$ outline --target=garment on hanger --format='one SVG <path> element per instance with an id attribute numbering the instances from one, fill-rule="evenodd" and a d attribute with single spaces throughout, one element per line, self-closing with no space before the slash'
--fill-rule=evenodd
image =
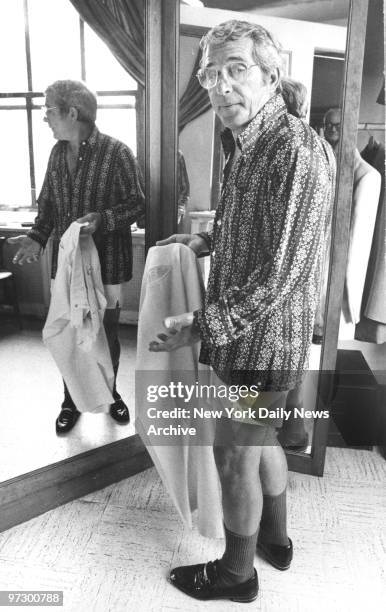
<path id="1" fill-rule="evenodd" d="M 81 225 L 74 221 L 63 235 L 59 247 L 58 270 L 52 287 L 50 307 L 43 331 L 43 340 L 53 357 L 67 386 L 77 408 L 81 412 L 107 412 L 114 400 L 112 394 L 114 375 L 109 348 L 103 324 L 103 318 L 106 302 L 104 294 L 98 253 L 91 235 L 80 235 Z"/>
<path id="2" fill-rule="evenodd" d="M 198 363 L 199 343 L 169 352 L 149 352 L 149 344 L 164 330 L 163 321 L 165 317 L 193 311 L 201 307 L 204 288 L 201 274 L 195 254 L 189 247 L 181 244 L 171 244 L 166 246 L 151 248 L 148 253 L 142 284 L 138 328 L 136 375 L 136 429 L 143 440 L 164 484 L 185 524 L 192 528 L 192 514 L 197 509 L 197 525 L 201 534 L 208 537 L 223 537 L 221 489 L 213 453 L 213 444 L 215 429 L 215 419 L 193 421 L 189 418 L 163 419 L 162 425 L 179 424 L 185 427 L 193 425 L 206 437 L 201 439 L 202 444 L 198 444 L 195 438 L 190 445 L 188 437 L 164 439 L 157 444 L 157 438 L 151 438 L 148 434 L 150 424 L 159 425 L 159 421 L 149 418 L 149 408 L 159 409 L 188 408 L 193 406 L 179 398 L 167 397 L 154 403 L 148 398 L 149 385 L 166 385 L 183 381 L 193 385 L 198 381 L 209 384 L 211 377 L 211 369 Z"/>
<path id="3" fill-rule="evenodd" d="M 361 319 L 356 328 L 355 339 L 364 341 L 378 343 L 386 342 L 386 213 L 385 190 L 385 147 L 377 142 L 377 146 L 370 151 L 367 145 L 362 153 L 371 164 L 379 173 L 381 177 L 381 187 L 371 251 L 367 273 L 362 305 L 362 314 Z"/>
<path id="4" fill-rule="evenodd" d="M 374 231 L 378 203 L 381 184 L 381 177 L 375 169 L 362 159 L 358 150 L 355 150 L 354 178 L 350 225 L 350 230 L 347 263 L 339 336 L 340 340 L 354 339 L 355 331 L 355 325 L 360 321 L 362 300 Z"/>

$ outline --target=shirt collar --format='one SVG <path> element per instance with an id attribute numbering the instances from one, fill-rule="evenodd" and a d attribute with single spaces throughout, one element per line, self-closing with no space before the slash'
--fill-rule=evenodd
<path id="1" fill-rule="evenodd" d="M 84 140 L 81 142 L 81 146 L 88 145 L 92 147 L 97 143 L 99 132 L 98 128 L 94 125 L 93 129 L 88 139 Z"/>
<path id="2" fill-rule="evenodd" d="M 273 125 L 281 114 L 286 111 L 286 106 L 281 94 L 274 94 L 260 110 L 254 118 L 240 134 L 237 139 L 237 144 L 242 152 L 246 152 L 252 148 L 259 137 L 267 127 Z M 230 129 L 226 128 L 221 135 L 222 143 L 226 156 L 234 152 L 235 145 L 233 135 Z"/>

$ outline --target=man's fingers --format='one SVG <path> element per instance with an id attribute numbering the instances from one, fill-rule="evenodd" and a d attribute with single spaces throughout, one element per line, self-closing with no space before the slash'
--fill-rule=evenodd
<path id="1" fill-rule="evenodd" d="M 178 318 L 174 317 L 168 317 L 164 319 L 163 324 L 166 329 L 172 333 L 176 333 L 182 329 L 182 324 L 181 322 Z"/>
<path id="2" fill-rule="evenodd" d="M 172 243 L 176 242 L 176 235 L 172 235 L 166 239 L 162 240 L 156 242 L 156 246 L 163 246 Z"/>
<path id="3" fill-rule="evenodd" d="M 26 236 L 24 235 L 18 235 L 20 236 L 10 237 L 7 240 L 7 242 L 10 244 L 17 244 L 21 242 Z"/>
<path id="4" fill-rule="evenodd" d="M 149 350 L 152 352 L 168 352 L 170 351 L 170 347 L 167 344 L 163 343 L 159 343 L 155 341 L 151 341 L 149 345 Z"/>
<path id="5" fill-rule="evenodd" d="M 158 337 L 161 341 L 166 342 L 168 340 L 169 336 L 163 333 L 159 333 L 161 334 L 157 334 L 157 339 Z"/>

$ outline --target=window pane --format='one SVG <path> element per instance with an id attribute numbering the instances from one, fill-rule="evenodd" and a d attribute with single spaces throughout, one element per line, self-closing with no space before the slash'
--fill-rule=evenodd
<path id="1" fill-rule="evenodd" d="M 44 91 L 48 85 L 59 79 L 73 79 L 77 80 L 81 78 L 79 15 L 68 0 L 34 0 L 29 2 L 30 35 L 33 89 L 37 91 Z"/>
<path id="2" fill-rule="evenodd" d="M 16 207 L 21 206 L 31 206 L 31 199 L 29 165 L 28 139 L 27 126 L 27 116 L 26 111 L 18 110 L 0 111 L 0 132 L 2 136 L 0 142 L 0 166 L 1 170 L 0 193 L 0 205 Z"/>
<path id="3" fill-rule="evenodd" d="M 136 113 L 134 109 L 98 109 L 97 122 L 98 127 L 101 132 L 114 137 L 128 145 L 131 149 L 134 155 L 136 155 L 137 148 L 136 141 Z"/>
<path id="4" fill-rule="evenodd" d="M 85 24 L 86 73 L 86 79 L 91 88 L 98 90 L 130 90 L 137 89 L 136 81 L 129 75 L 115 58 L 111 52 L 101 39 Z"/>
<path id="5" fill-rule="evenodd" d="M 1 0 L 0 5 L 0 88 L 1 92 L 14 92 L 27 90 L 27 77 L 25 47 L 24 22 L 23 4 L 22 0 Z"/>
<path id="6" fill-rule="evenodd" d="M 98 106 L 109 105 L 125 105 L 131 108 L 135 108 L 136 99 L 135 96 L 117 95 L 111 96 L 98 94 Z"/>
<path id="7" fill-rule="evenodd" d="M 34 155 L 35 165 L 36 198 L 38 197 L 44 178 L 50 152 L 56 141 L 53 137 L 52 132 L 47 123 L 43 121 L 44 114 L 38 110 L 34 110 L 32 114 L 33 136 Z M 36 101 L 37 105 L 39 103 L 44 104 L 44 99 Z"/>

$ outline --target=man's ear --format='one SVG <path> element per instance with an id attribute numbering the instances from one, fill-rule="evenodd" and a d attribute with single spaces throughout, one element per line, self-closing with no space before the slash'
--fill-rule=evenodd
<path id="1" fill-rule="evenodd" d="M 273 91 L 276 91 L 278 87 L 278 85 L 280 81 L 280 76 L 281 76 L 279 68 L 275 68 L 270 74 L 269 81 L 272 86 Z"/>
<path id="2" fill-rule="evenodd" d="M 71 107 L 69 108 L 69 112 L 68 114 L 70 119 L 72 119 L 75 123 L 78 119 L 78 111 L 75 107 Z"/>

